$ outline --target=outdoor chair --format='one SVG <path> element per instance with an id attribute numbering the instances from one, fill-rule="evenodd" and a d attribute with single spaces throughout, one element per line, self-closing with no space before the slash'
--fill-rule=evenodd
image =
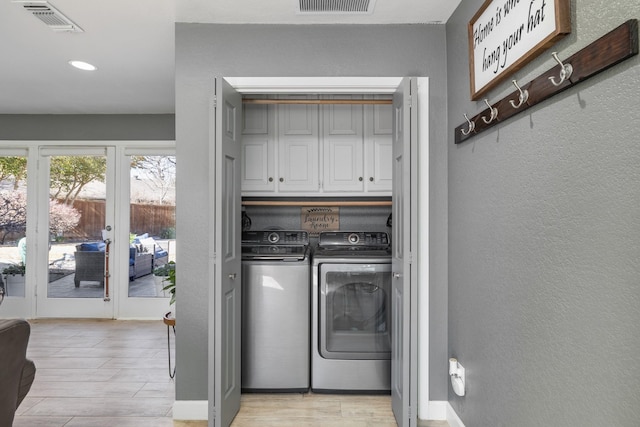
<path id="1" fill-rule="evenodd" d="M 75 259 L 75 275 L 74 279 L 75 287 L 79 287 L 81 281 L 92 281 L 99 282 L 101 286 L 104 286 L 105 264 L 105 244 L 101 242 L 95 243 L 83 243 L 76 246 Z"/>

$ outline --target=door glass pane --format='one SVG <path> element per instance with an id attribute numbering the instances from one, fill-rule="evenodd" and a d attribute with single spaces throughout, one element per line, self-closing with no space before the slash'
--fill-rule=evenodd
<path id="1" fill-rule="evenodd" d="M 102 298 L 104 294 L 106 266 L 105 262 L 106 246 L 102 239 L 102 230 L 105 224 L 106 202 L 106 156 L 51 156 L 50 164 L 49 235 L 50 239 L 48 263 L 49 267 L 48 298 Z"/>
<path id="2" fill-rule="evenodd" d="M 171 295 L 164 290 L 169 270 L 174 267 L 176 251 L 175 228 L 175 188 L 176 166 L 175 156 L 135 156 L 131 156 L 130 197 L 130 242 L 128 264 L 129 262 L 129 297 L 162 297 L 167 298 Z"/>
<path id="3" fill-rule="evenodd" d="M 25 276 L 27 261 L 26 257 L 27 195 L 26 175 L 27 169 L 27 158 L 22 156 L 1 156 L 0 161 L 0 273 L 0 291 L 7 299 L 3 304 L 9 304 L 9 298 L 25 298 Z"/>

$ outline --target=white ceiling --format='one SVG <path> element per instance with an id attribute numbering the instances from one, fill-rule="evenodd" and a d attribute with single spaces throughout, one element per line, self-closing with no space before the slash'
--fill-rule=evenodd
<path id="1" fill-rule="evenodd" d="M 446 22 L 461 0 L 377 0 L 372 14 L 354 15 L 301 15 L 296 12 L 297 0 L 177 0 L 69 0 L 50 0 L 51 4 L 83 29 L 82 33 L 54 32 L 20 5 L 9 0 L 0 0 L 0 114 L 109 114 L 174 113 L 174 22 L 317 24 L 338 23 L 357 24 L 421 23 Z M 73 59 L 83 60 L 98 66 L 98 71 L 84 72 L 73 68 L 66 62 Z"/>

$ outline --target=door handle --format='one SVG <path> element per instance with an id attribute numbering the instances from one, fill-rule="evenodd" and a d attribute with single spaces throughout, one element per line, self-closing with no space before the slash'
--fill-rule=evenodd
<path id="1" fill-rule="evenodd" d="M 393 276 L 393 278 L 396 279 L 398 279 L 402 277 L 402 274 L 400 273 L 395 273 L 394 271 Z"/>
<path id="2" fill-rule="evenodd" d="M 232 273 L 228 275 L 229 279 L 234 280 L 236 279 L 236 273 Z"/>

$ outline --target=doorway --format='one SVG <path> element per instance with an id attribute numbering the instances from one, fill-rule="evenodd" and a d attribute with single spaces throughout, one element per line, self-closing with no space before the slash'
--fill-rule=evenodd
<path id="1" fill-rule="evenodd" d="M 398 88 L 402 79 L 392 78 L 371 79 L 313 78 L 309 79 L 301 78 L 264 79 L 240 78 L 238 79 L 226 79 L 235 90 L 240 93 L 264 94 L 273 93 L 392 93 Z M 221 389 L 222 384 L 220 375 L 225 371 L 225 381 L 227 381 L 229 372 L 225 370 L 225 366 L 229 366 L 229 360 L 225 364 L 218 355 L 223 337 L 228 337 L 231 331 L 227 329 L 223 335 L 220 324 L 226 313 L 220 311 L 219 302 L 224 295 L 211 296 L 218 302 L 209 306 L 215 311 L 216 327 L 210 324 L 210 330 L 209 351 L 217 356 L 209 358 L 210 362 L 209 371 L 214 374 L 213 382 L 216 384 L 210 388 L 209 400 L 210 404 L 209 418 L 219 420 L 225 409 L 221 402 L 221 395 L 226 395 L 226 389 Z M 428 271 L 428 266 L 421 269 L 410 265 L 411 258 L 419 256 L 416 249 L 413 253 L 408 254 L 409 267 L 414 274 L 410 280 L 412 291 L 410 295 L 417 295 L 417 281 L 428 283 L 428 276 L 423 274 Z M 427 131 L 422 134 L 421 142 L 428 148 L 428 96 L 428 78 L 420 79 L 423 85 L 422 94 L 425 100 L 420 118 L 425 124 Z M 224 182 L 226 169 L 220 167 L 215 160 L 220 156 L 212 155 L 211 166 L 213 170 L 219 169 L 213 178 L 212 187 L 218 189 L 230 188 Z M 412 178 L 412 183 L 417 186 L 419 181 L 423 188 L 428 188 L 428 163 L 425 171 L 417 178 Z M 428 238 L 428 227 L 424 227 L 420 230 L 416 230 L 419 239 L 413 239 L 415 245 L 425 250 L 428 246 L 416 244 L 419 241 Z M 228 117 L 216 117 L 215 130 L 214 134 L 218 137 L 222 137 L 220 128 L 224 122 L 229 123 Z M 216 282 L 224 278 L 219 273 L 226 270 L 223 265 L 216 265 L 213 271 L 219 271 L 210 277 Z M 428 373 L 428 349 L 422 356 L 421 372 Z M 428 403 L 428 380 L 423 380 L 422 399 Z M 413 405 L 409 404 L 409 412 L 413 411 L 414 420 L 416 409 L 412 409 L 418 402 L 414 391 L 411 396 L 404 396 L 413 400 Z M 221 91 L 218 96 L 217 105 L 225 105 L 226 100 Z M 428 225 L 428 209 L 421 214 L 421 221 Z M 214 222 L 213 227 L 218 227 L 221 216 L 217 215 L 212 219 Z M 428 322 L 420 325 L 427 334 Z M 428 284 L 421 293 L 428 296 Z M 415 379 L 411 378 L 412 388 L 416 389 Z M 418 128 L 415 118 L 413 125 L 417 130 Z M 428 259 L 428 252 L 420 256 L 427 256 L 423 259 Z M 425 304 L 423 310 L 427 311 L 429 306 Z M 411 422 L 404 423 L 400 424 L 410 426 Z M 217 288 L 223 288 L 222 284 L 218 284 Z M 414 94 L 418 97 L 419 90 Z M 417 343 L 413 342 L 414 350 Z M 412 96 L 407 96 L 410 102 Z M 428 155 L 428 149 L 423 151 Z M 216 208 L 221 204 L 216 202 Z M 414 371 L 414 378 L 418 374 Z M 417 370 L 417 365 L 412 368 Z M 417 327 L 417 321 L 413 325 Z M 417 340 L 417 336 L 411 340 Z M 223 419 L 229 419 L 226 415 Z M 406 104 L 409 109 L 410 104 Z M 417 152 L 413 154 L 417 157 Z M 428 200 L 428 190 L 426 196 Z M 415 218 L 410 221 L 415 222 Z M 428 317 L 424 317 L 425 322 Z M 425 344 L 429 342 L 425 339 Z M 218 181 L 223 180 L 222 184 Z"/>

